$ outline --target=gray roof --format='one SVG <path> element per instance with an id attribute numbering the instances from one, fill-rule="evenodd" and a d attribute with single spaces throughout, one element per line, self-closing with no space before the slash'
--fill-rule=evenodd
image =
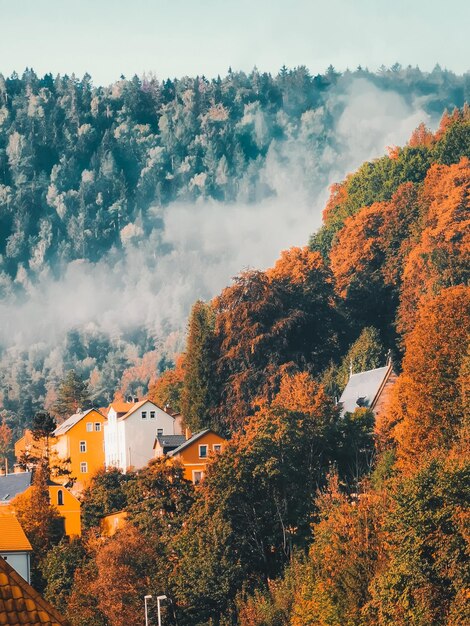
<path id="1" fill-rule="evenodd" d="M 77 413 L 71 416 L 67 419 L 54 430 L 53 436 L 57 436 L 65 434 L 67 432 L 84 417 L 92 411 L 100 412 L 92 408 L 82 412 Z"/>
<path id="2" fill-rule="evenodd" d="M 378 394 L 392 369 L 391 364 L 387 366 L 355 374 L 351 375 L 346 387 L 341 396 L 339 401 L 341 405 L 341 416 L 348 412 L 353 412 L 359 407 L 373 408 Z"/>
<path id="3" fill-rule="evenodd" d="M 31 484 L 32 480 L 32 471 L 24 472 L 9 474 L 5 476 L 0 476 L 0 502 L 7 502 L 14 498 L 17 495 L 24 492 Z"/>
<path id="4" fill-rule="evenodd" d="M 159 443 L 162 447 L 178 447 L 184 443 L 185 443 L 186 439 L 184 435 L 157 435 L 157 439 Z"/>
<path id="5" fill-rule="evenodd" d="M 204 430 L 199 432 L 195 434 L 190 438 L 183 443 L 177 448 L 169 452 L 169 456 L 172 456 L 177 454 L 205 434 L 211 431 L 209 430 L 211 429 L 206 429 Z"/>

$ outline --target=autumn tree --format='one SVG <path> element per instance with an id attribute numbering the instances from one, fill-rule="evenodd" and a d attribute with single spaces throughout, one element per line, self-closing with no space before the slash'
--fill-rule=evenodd
<path id="1" fill-rule="evenodd" d="M 185 359 L 184 355 L 179 355 L 176 360 L 174 368 L 164 371 L 149 388 L 148 398 L 156 404 L 161 407 L 169 406 L 173 409 L 179 412 L 181 411 L 182 396 L 184 384 L 185 370 Z"/>
<path id="2" fill-rule="evenodd" d="M 6 422 L 4 417 L 0 426 L 0 456 L 7 465 L 7 459 L 8 455 L 11 451 L 11 445 L 13 432 Z"/>
<path id="3" fill-rule="evenodd" d="M 57 509 L 50 503 L 49 486 L 49 470 L 47 462 L 42 462 L 35 469 L 31 487 L 25 492 L 18 495 L 13 499 L 11 504 L 32 546 L 34 555 L 32 563 L 32 578 L 40 590 L 43 585 L 39 566 L 41 561 L 52 547 L 59 542 L 64 533 L 64 522 Z"/>
<path id="4" fill-rule="evenodd" d="M 467 257 L 470 246 L 470 220 L 468 213 L 470 186 L 470 161 L 466 158 L 451 166 L 435 165 L 431 167 L 425 180 L 420 202 L 423 215 L 423 227 L 419 240 L 408 255 L 403 271 L 403 283 L 399 315 L 399 329 L 403 334 L 410 330 L 413 326 L 421 299 L 431 298 L 444 288 L 467 283 L 469 279 L 469 274 Z"/>
<path id="5" fill-rule="evenodd" d="M 389 412 L 390 429 L 398 445 L 398 460 L 403 467 L 416 468 L 419 462 L 435 451 L 449 449 L 454 443 L 463 421 L 464 408 L 460 378 L 461 368 L 467 353 L 468 340 L 467 331 L 470 321 L 470 287 L 458 286 L 445 289 L 435 298 L 422 304 L 418 312 L 418 318 L 413 329 L 406 338 L 403 370 L 393 391 L 393 397 Z"/>

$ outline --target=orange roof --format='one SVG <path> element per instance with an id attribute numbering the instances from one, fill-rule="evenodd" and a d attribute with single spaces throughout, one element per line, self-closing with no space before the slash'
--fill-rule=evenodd
<path id="1" fill-rule="evenodd" d="M 129 408 L 124 416 L 123 416 L 119 419 L 125 419 L 130 415 L 136 410 L 142 406 L 147 402 L 150 401 L 146 398 L 136 403 L 129 404 Z M 150 402 L 153 404 L 151 401 Z"/>
<path id="2" fill-rule="evenodd" d="M 4 559 L 0 557 L 0 624 L 33 626 L 69 626 L 69 622 L 64 619 L 54 607 L 50 604 L 23 579 Z"/>
<path id="3" fill-rule="evenodd" d="M 134 403 L 133 403 L 117 400 L 118 401 L 114 401 L 109 405 L 108 410 L 108 412 L 111 407 L 115 410 L 116 413 L 127 413 L 134 405 Z"/>
<path id="4" fill-rule="evenodd" d="M 32 551 L 32 547 L 23 530 L 13 510 L 8 507 L 3 507 L 0 510 L 0 551 L 4 552 L 13 551 Z"/>

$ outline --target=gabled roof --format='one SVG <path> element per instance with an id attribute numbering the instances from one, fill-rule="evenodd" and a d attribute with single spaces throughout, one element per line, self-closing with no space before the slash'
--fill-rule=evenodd
<path id="1" fill-rule="evenodd" d="M 13 510 L 9 507 L 0 507 L 0 552 L 19 551 L 32 551 L 32 547 L 23 530 Z"/>
<path id="2" fill-rule="evenodd" d="M 182 445 L 186 441 L 186 437 L 183 435 L 157 435 L 156 439 L 153 447 L 155 448 L 157 441 L 162 448 L 169 448 L 171 447 L 176 448 Z"/>
<path id="3" fill-rule="evenodd" d="M 21 472 L 0 476 L 0 503 L 4 503 L 9 501 L 19 494 L 24 492 L 32 484 L 32 471 L 27 472 Z"/>
<path id="4" fill-rule="evenodd" d="M 69 626 L 69 622 L 63 618 L 55 608 L 50 604 L 23 579 L 4 559 L 0 557 L 0 615 L 2 624 L 9 624 L 13 626 Z"/>
<path id="5" fill-rule="evenodd" d="M 392 371 L 392 364 L 383 367 L 351 375 L 346 387 L 343 392 L 339 401 L 341 405 L 341 416 L 348 412 L 353 412 L 359 407 L 374 408 L 380 392 Z"/>
<path id="6" fill-rule="evenodd" d="M 132 402 L 128 402 L 119 400 L 117 400 L 110 403 L 106 410 L 106 415 L 112 407 L 114 410 L 117 414 L 122 413 L 127 413 L 136 403 Z"/>
<path id="7" fill-rule="evenodd" d="M 121 421 L 125 420 L 137 410 L 143 406 L 144 404 L 149 403 L 161 411 L 165 412 L 164 410 L 159 407 L 153 402 L 147 398 L 146 398 L 136 403 L 133 403 L 130 408 L 126 414 L 118 418 Z M 168 414 L 168 415 L 174 419 L 173 415 Z"/>
<path id="8" fill-rule="evenodd" d="M 97 409 L 92 408 L 82 412 L 77 413 L 71 416 L 56 428 L 53 433 L 53 436 L 57 437 L 66 433 L 74 426 L 86 416 L 92 412 L 96 412 L 103 416 Z"/>
<path id="9" fill-rule="evenodd" d="M 199 439 L 204 435 L 210 432 L 215 432 L 210 429 L 206 429 L 195 434 L 187 440 L 177 448 L 172 451 L 168 453 L 168 456 L 174 456 L 179 453 Z"/>

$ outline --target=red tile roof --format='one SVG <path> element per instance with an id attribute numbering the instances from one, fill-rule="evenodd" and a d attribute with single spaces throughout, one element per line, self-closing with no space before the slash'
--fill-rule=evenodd
<path id="1" fill-rule="evenodd" d="M 0 557 L 0 625 L 19 626 L 70 626 L 69 622 L 62 617 L 55 608 L 51 605 L 22 578 L 4 559 Z"/>

